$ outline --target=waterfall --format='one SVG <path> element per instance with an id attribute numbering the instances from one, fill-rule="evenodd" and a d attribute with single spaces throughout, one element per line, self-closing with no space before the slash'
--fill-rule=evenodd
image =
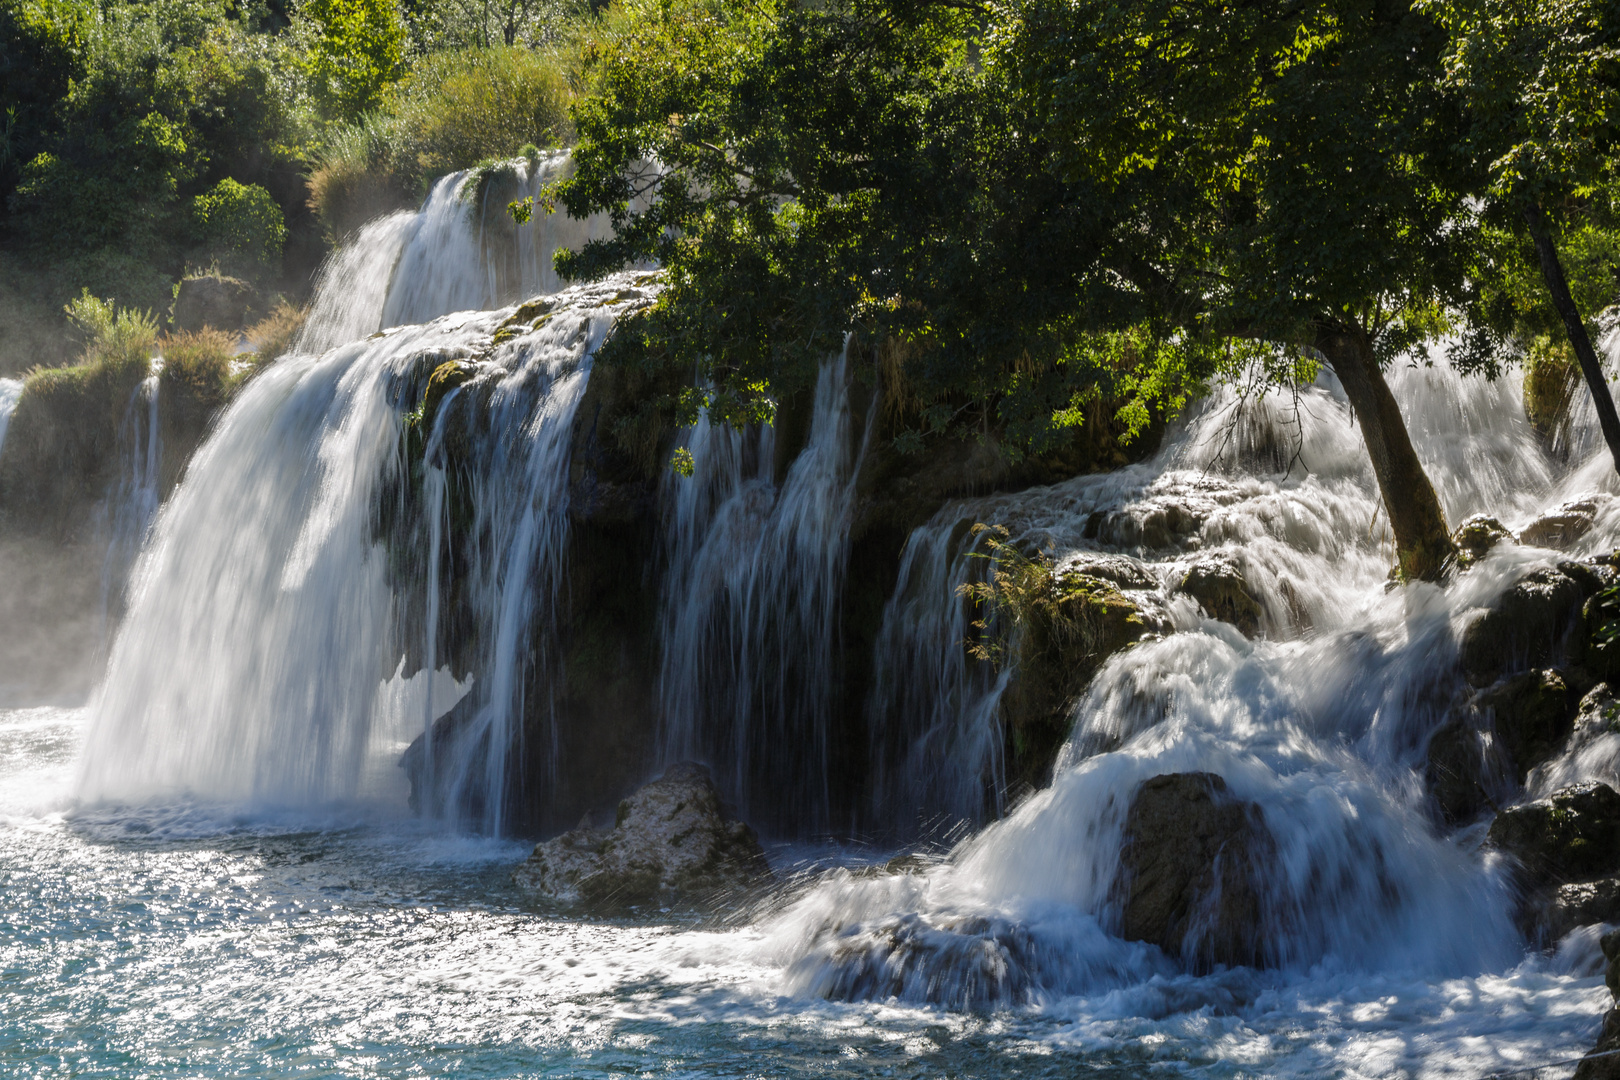
<path id="1" fill-rule="evenodd" d="M 115 641 L 81 767 L 80 796 L 91 801 L 183 796 L 234 803 L 305 806 L 374 795 L 402 742 L 423 729 L 423 711 L 378 718 L 378 691 L 398 669 L 403 646 L 391 631 L 396 600 L 389 568 L 415 565 L 379 522 L 410 480 L 401 457 L 404 418 L 432 370 L 450 359 L 474 362 L 494 420 L 462 464 L 480 492 L 475 607 L 487 623 L 484 668 L 474 673 L 479 707 L 472 734 L 504 753 L 521 707 L 521 667 L 542 644 L 527 637 L 532 605 L 550 603 L 566 536 L 566 432 L 594 350 L 614 317 L 612 305 L 634 291 L 629 280 L 611 279 L 557 296 L 548 319 L 495 345 L 493 333 L 510 312 L 464 313 L 354 341 L 321 355 L 292 354 L 257 375 L 227 409 L 162 511 L 133 574 L 128 615 Z M 464 753 L 443 759 L 471 774 L 442 778 L 456 792 L 477 789 L 498 831 L 506 771 L 487 757 Z"/>
<path id="2" fill-rule="evenodd" d="M 21 380 L 5 379 L 0 379 L 0 450 L 3 450 L 5 436 L 11 417 L 21 396 L 24 384 Z"/>
<path id="3" fill-rule="evenodd" d="M 706 762 L 745 816 L 766 828 L 790 831 L 825 829 L 832 823 L 828 784 L 834 761 L 832 742 L 840 674 L 839 615 L 855 489 L 869 421 L 862 427 L 850 409 L 846 355 L 823 364 L 816 385 L 808 440 L 779 487 L 771 478 L 775 433 L 722 431 L 702 422 L 687 435 L 694 462 L 693 476 L 668 479 L 663 513 L 668 555 L 661 616 L 660 721 L 659 752 L 663 762 L 691 759 Z"/>
<path id="4" fill-rule="evenodd" d="M 570 155 L 561 151 L 535 160 L 515 159 L 485 173 L 475 169 L 452 173 L 437 179 L 419 210 L 396 212 L 369 223 L 327 260 L 319 275 L 310 314 L 299 337 L 300 350 L 320 352 L 387 327 L 424 322 L 452 312 L 496 308 L 537 294 L 558 292 L 562 285 L 552 264 L 554 253 L 611 233 L 605 215 L 575 221 L 562 212 L 536 212 L 530 225 L 516 226 L 506 211 L 508 201 L 538 196 L 546 185 L 564 176 L 571 167 Z"/>
<path id="5" fill-rule="evenodd" d="M 99 606 L 103 625 L 108 635 L 121 614 L 130 570 L 139 554 L 158 509 L 161 497 L 159 473 L 162 460 L 162 444 L 159 420 L 160 375 L 148 375 L 132 393 L 120 425 L 118 472 L 105 506 L 107 548 L 102 567 Z"/>
<path id="6" fill-rule="evenodd" d="M 1478 834 L 1446 838 L 1435 830 L 1420 782 L 1426 747 L 1462 685 L 1455 658 L 1460 625 L 1531 567 L 1551 562 L 1551 553 L 1507 546 L 1450 586 L 1385 591 L 1388 535 L 1355 424 L 1333 379 L 1326 377 L 1296 394 L 1217 392 L 1174 429 L 1152 461 L 1103 475 L 951 505 L 912 536 L 877 649 L 878 682 L 870 713 L 880 780 L 900 812 L 983 818 L 1002 740 L 995 679 L 946 643 L 967 637 L 958 586 L 975 572 L 967 523 L 1001 523 L 1021 549 L 1114 581 L 1176 632 L 1147 640 L 1107 661 L 1079 702 L 1053 781 L 926 873 L 864 879 L 837 873 L 766 925 L 795 989 L 839 998 L 889 995 L 958 1005 L 1097 991 L 1146 979 L 1162 961 L 1113 935 L 1120 913 L 1110 893 L 1132 794 L 1149 776 L 1208 771 L 1223 777 L 1233 797 L 1256 804 L 1277 847 L 1262 869 L 1263 959 L 1300 970 L 1324 962 L 1357 970 L 1405 970 L 1440 976 L 1508 965 L 1520 949 L 1504 867 L 1477 851 Z M 1525 422 L 1517 385 L 1463 379 L 1447 367 L 1397 366 L 1389 378 L 1450 521 L 1487 511 L 1517 527 L 1582 484 L 1586 468 L 1562 477 Z M 1259 604 L 1257 640 L 1211 620 L 1178 587 L 1189 566 L 1209 557 L 1232 560 Z M 1614 778 L 1620 740 L 1606 736 L 1586 749 L 1585 773 L 1572 758 L 1532 783 L 1544 788 L 1584 776 Z M 1620 530 L 1601 521 L 1580 550 L 1604 550 Z M 986 968 L 985 949 L 1003 958 Z"/>

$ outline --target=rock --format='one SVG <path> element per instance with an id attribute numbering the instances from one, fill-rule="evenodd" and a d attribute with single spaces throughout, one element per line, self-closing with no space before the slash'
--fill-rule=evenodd
<path id="1" fill-rule="evenodd" d="M 1137 790 L 1126 816 L 1125 841 L 1110 896 L 1120 915 L 1120 933 L 1125 939 L 1147 941 L 1203 970 L 1215 964 L 1252 965 L 1263 961 L 1263 904 L 1257 882 L 1276 852 L 1259 806 L 1230 797 L 1222 777 L 1206 773 L 1165 774 L 1148 780 Z"/>
<path id="2" fill-rule="evenodd" d="M 1260 604 L 1249 591 L 1241 570 L 1235 559 L 1228 555 L 1218 554 L 1200 559 L 1191 566 L 1175 590 L 1193 597 L 1212 618 L 1230 623 L 1251 638 L 1258 632 L 1261 613 Z"/>
<path id="3" fill-rule="evenodd" d="M 1532 768 L 1551 757 L 1565 742 L 1572 730 L 1575 710 L 1572 694 L 1560 672 L 1546 668 L 1512 677 L 1479 695 L 1477 705 L 1494 713 L 1494 735 L 1511 759 L 1518 780 L 1522 784 Z"/>
<path id="4" fill-rule="evenodd" d="M 1460 655 L 1463 671 L 1471 686 L 1487 687 L 1506 674 L 1552 665 L 1577 644 L 1580 606 L 1603 582 L 1590 568 L 1567 562 L 1557 568 L 1536 569 L 1503 593 L 1490 609 L 1470 622 L 1463 632 Z"/>
<path id="5" fill-rule="evenodd" d="M 1620 878 L 1606 878 L 1594 881 L 1568 884 L 1558 887 L 1549 899 L 1545 916 L 1549 940 L 1557 941 L 1576 928 L 1597 924 L 1620 922 Z"/>
<path id="6" fill-rule="evenodd" d="M 1009 785 L 1038 787 L 1047 783 L 1058 752 L 1069 735 L 1072 705 L 1107 658 L 1156 629 L 1156 624 L 1138 603 L 1126 596 L 1112 581 L 1072 572 L 1050 574 L 1038 592 L 1022 604 L 1023 627 L 1010 681 L 999 702 L 1007 742 L 1006 777 Z"/>
<path id="7" fill-rule="evenodd" d="M 254 294 L 251 286 L 243 280 L 214 273 L 189 277 L 182 280 L 174 302 L 173 321 L 177 331 L 194 332 L 207 327 L 230 331 L 241 329 Z"/>
<path id="8" fill-rule="evenodd" d="M 1159 580 L 1144 564 L 1126 555 L 1097 552 L 1080 552 L 1065 559 L 1059 569 L 1060 575 L 1077 574 L 1101 579 L 1111 582 L 1122 590 L 1154 590 L 1159 588 Z"/>
<path id="9" fill-rule="evenodd" d="M 1593 1049 L 1578 1065 L 1571 1080 L 1620 1080 L 1620 1010 L 1610 1009 L 1603 1017 L 1599 1039 Z"/>
<path id="10" fill-rule="evenodd" d="M 1603 783 L 1585 783 L 1558 790 L 1550 798 L 1507 809 L 1498 815 L 1489 829 L 1489 841 L 1518 860 L 1532 889 L 1620 874 L 1620 793 Z"/>
<path id="11" fill-rule="evenodd" d="M 648 784 L 620 804 L 613 829 L 579 828 L 537 845 L 530 857 L 514 873 L 514 881 L 528 892 L 545 898 L 600 907 L 618 907 L 654 902 L 707 900 L 719 892 L 751 886 L 771 876 L 756 834 L 748 825 L 727 815 L 705 767 L 689 763 L 673 764 L 660 779 Z"/>
<path id="12" fill-rule="evenodd" d="M 1485 756 L 1479 732 L 1459 721 L 1454 721 L 1437 730 L 1431 737 L 1427 753 L 1426 784 L 1446 824 L 1459 825 L 1472 820 L 1492 805 L 1488 792 Z"/>
<path id="13" fill-rule="evenodd" d="M 1461 567 L 1466 568 L 1483 557 L 1503 539 L 1511 539 L 1512 533 L 1495 518 L 1480 514 L 1467 519 L 1453 532 L 1452 541 L 1458 550 L 1458 562 Z"/>
<path id="14" fill-rule="evenodd" d="M 1606 960 L 1605 971 L 1605 983 L 1613 998 L 1620 999 L 1620 930 L 1612 930 L 1603 934 L 1600 939 L 1600 948 Z"/>
<path id="15" fill-rule="evenodd" d="M 1518 538 L 1520 543 L 1529 546 L 1566 550 L 1592 529 L 1597 514 L 1613 497 L 1603 494 L 1592 494 L 1564 503 L 1534 520 L 1521 531 Z"/>
<path id="16" fill-rule="evenodd" d="M 1166 478 L 1154 484 L 1145 498 L 1115 509 L 1095 511 L 1088 517 L 1083 533 L 1084 537 L 1112 547 L 1127 549 L 1197 549 L 1204 524 L 1224 506 L 1238 501 L 1244 496 L 1233 484 L 1211 475 L 1194 479 Z"/>

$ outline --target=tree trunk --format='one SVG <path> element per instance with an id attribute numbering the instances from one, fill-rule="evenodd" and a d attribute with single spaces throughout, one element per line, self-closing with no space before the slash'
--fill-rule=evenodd
<path id="1" fill-rule="evenodd" d="M 1555 309 L 1560 316 L 1594 402 L 1603 434 L 1618 472 L 1620 472 L 1620 420 L 1605 377 L 1586 328 L 1573 300 L 1555 245 L 1539 207 L 1532 204 L 1524 209 L 1524 216 L 1537 251 L 1543 277 Z"/>
<path id="2" fill-rule="evenodd" d="M 1360 328 L 1331 325 L 1320 328 L 1315 346 L 1326 356 L 1344 388 L 1360 426 L 1395 539 L 1399 573 L 1406 580 L 1438 581 L 1455 552 L 1437 496 L 1413 449 L 1403 418 L 1378 366 L 1369 338 Z"/>

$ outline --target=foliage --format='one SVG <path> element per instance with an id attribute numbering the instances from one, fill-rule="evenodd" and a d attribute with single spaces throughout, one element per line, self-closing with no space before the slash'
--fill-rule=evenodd
<path id="1" fill-rule="evenodd" d="M 307 317 L 307 309 L 297 308 L 282 298 L 266 317 L 246 330 L 244 335 L 254 349 L 253 364 L 257 367 L 261 367 L 279 358 L 291 349 Z"/>
<path id="2" fill-rule="evenodd" d="M 336 119 L 352 117 L 377 107 L 386 87 L 399 76 L 405 56 L 406 34 L 395 0 L 306 0 L 300 11 L 314 25 L 315 33 L 305 61 L 316 101 L 324 115 Z"/>
<path id="3" fill-rule="evenodd" d="M 234 336 L 210 327 L 199 331 L 169 336 L 161 341 L 159 350 L 164 362 L 159 378 L 166 384 L 184 384 L 193 394 L 215 396 L 223 393 L 232 378 L 235 340 Z"/>
<path id="4" fill-rule="evenodd" d="M 228 177 L 193 200 L 193 214 L 199 234 L 210 251 L 227 272 L 242 273 L 251 278 L 263 278 L 279 265 L 286 234 L 285 221 L 281 210 L 267 190 L 257 185 L 243 185 Z"/>
<path id="5" fill-rule="evenodd" d="M 113 299 L 99 299 L 86 290 L 64 309 L 70 322 L 86 340 L 81 364 L 118 372 L 135 371 L 142 377 L 148 372 L 157 338 L 157 322 L 150 312 L 127 307 L 119 308 Z"/>

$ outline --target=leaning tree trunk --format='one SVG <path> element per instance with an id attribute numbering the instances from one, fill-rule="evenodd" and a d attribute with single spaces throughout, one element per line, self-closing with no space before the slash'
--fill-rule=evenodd
<path id="1" fill-rule="evenodd" d="M 1358 420 L 1393 531 L 1399 572 L 1405 580 L 1438 581 L 1455 552 L 1437 496 L 1413 449 L 1403 418 L 1380 370 L 1367 335 L 1360 328 L 1335 325 L 1320 329 L 1316 343 L 1338 376 Z"/>
<path id="2" fill-rule="evenodd" d="M 1524 210 L 1524 216 L 1536 248 L 1544 280 L 1553 304 L 1563 323 L 1595 405 L 1601 429 L 1616 467 L 1620 472 L 1620 420 L 1605 377 L 1584 323 L 1574 302 L 1553 240 L 1539 207 L 1532 204 Z"/>

